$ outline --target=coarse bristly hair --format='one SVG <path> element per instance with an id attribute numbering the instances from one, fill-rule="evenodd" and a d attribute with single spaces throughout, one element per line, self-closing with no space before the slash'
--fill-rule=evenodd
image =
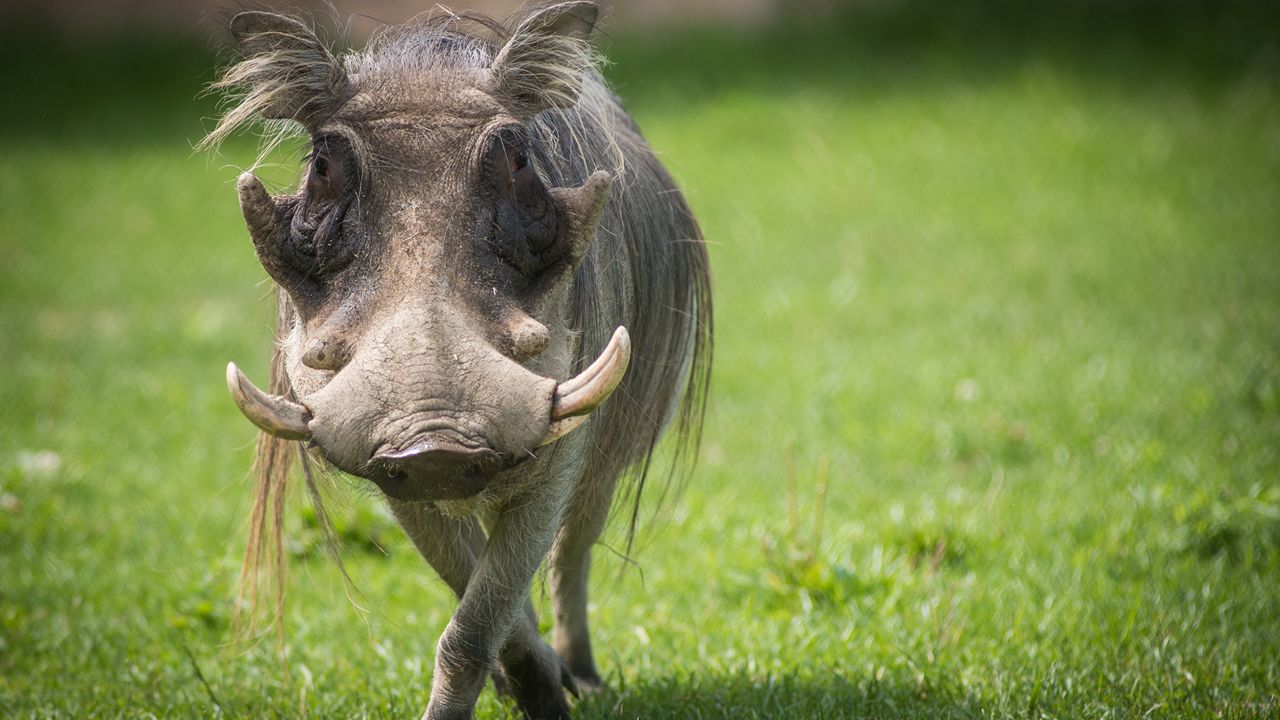
<path id="1" fill-rule="evenodd" d="M 617 478 L 630 478 L 615 498 L 630 505 L 625 549 L 629 554 L 640 517 L 640 501 L 656 444 L 668 424 L 674 423 L 678 438 L 666 479 L 686 477 L 696 459 L 710 376 L 713 320 L 708 256 L 698 226 L 676 186 L 598 71 L 599 61 L 584 33 L 555 34 L 546 31 L 544 6 L 525 9 L 504 23 L 479 14 L 438 10 L 376 33 L 364 49 L 336 57 L 299 21 L 275 15 L 265 27 L 231 27 L 243 54 L 210 88 L 228 95 L 230 106 L 200 147 L 212 149 L 240 127 L 264 121 L 271 130 L 259 160 L 283 137 L 327 116 L 360 91 L 361 80 L 439 72 L 466 73 L 503 88 L 516 106 L 526 103 L 533 161 L 549 186 L 579 185 L 596 170 L 607 169 L 614 177 L 613 193 L 601 219 L 596 238 L 573 280 L 568 321 L 581 338 L 573 372 L 592 362 L 587 349 L 603 347 L 615 327 L 626 324 L 633 340 L 632 364 L 612 397 L 579 432 L 592 432 L 591 450 L 576 472 L 611 489 Z M 329 525 L 307 457 L 300 444 L 261 433 L 254 468 L 256 488 L 237 606 L 254 617 L 264 558 L 270 553 L 278 630 L 283 606 L 284 569 L 282 533 L 285 493 L 295 453 L 300 456 L 309 495 L 324 529 Z M 290 332 L 294 310 L 281 289 L 269 392 L 292 396 L 280 344 Z M 569 2 L 552 7 L 570 8 L 586 4 Z M 330 552 L 341 562 L 330 537 Z"/>

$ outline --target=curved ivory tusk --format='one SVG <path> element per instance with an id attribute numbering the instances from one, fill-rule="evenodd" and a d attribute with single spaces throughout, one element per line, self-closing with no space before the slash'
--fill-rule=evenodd
<path id="1" fill-rule="evenodd" d="M 607 346 L 597 359 L 580 374 L 557 385 L 553 401 L 551 416 L 553 422 L 589 413 L 606 400 L 619 384 L 629 364 L 630 352 L 629 334 L 625 327 L 620 326 L 615 331 Z"/>
<path id="2" fill-rule="evenodd" d="M 226 376 L 228 387 L 238 408 L 252 423 L 265 432 L 284 439 L 297 440 L 307 440 L 312 436 L 308 426 L 312 416 L 304 406 L 280 396 L 270 395 L 257 388 L 239 369 L 233 361 L 227 365 Z"/>
<path id="3" fill-rule="evenodd" d="M 576 429 L 586 421 L 589 415 L 581 415 L 558 420 L 552 422 L 545 437 L 538 444 L 538 448 L 552 443 Z"/>

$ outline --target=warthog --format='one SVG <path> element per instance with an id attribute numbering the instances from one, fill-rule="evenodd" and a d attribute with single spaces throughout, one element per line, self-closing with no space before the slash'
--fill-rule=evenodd
<path id="1" fill-rule="evenodd" d="M 587 577 L 591 548 L 603 529 L 620 479 L 630 477 L 630 500 L 637 501 L 655 444 L 673 422 L 686 451 L 697 443 L 709 370 L 712 309 L 707 255 L 696 222 L 675 184 L 596 69 L 590 38 L 598 13 L 591 2 L 566 2 L 529 10 L 505 24 L 476 14 L 437 13 L 377 33 L 365 49 L 337 57 L 299 20 L 264 12 L 238 13 L 229 24 L 240 54 L 214 87 L 229 93 L 231 107 L 205 142 L 213 145 L 239 126 L 263 120 L 305 129 L 311 146 L 297 194 L 272 197 L 252 173 L 238 178 L 239 201 L 259 260 L 281 291 L 270 392 L 256 389 L 232 363 L 226 378 L 238 407 L 261 431 L 252 556 L 295 447 L 309 447 L 309 456 L 375 484 L 415 546 L 461 599 L 437 647 L 427 718 L 468 718 L 488 676 L 531 718 L 566 717 L 566 689 L 575 694 L 602 686 L 587 634 Z M 539 636 L 529 585 L 545 557 L 556 625 L 550 646 Z"/>

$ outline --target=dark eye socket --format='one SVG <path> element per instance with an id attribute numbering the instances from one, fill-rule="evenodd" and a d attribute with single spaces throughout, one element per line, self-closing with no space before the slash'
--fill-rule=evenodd
<path id="1" fill-rule="evenodd" d="M 528 158 L 522 148 L 504 145 L 509 168 L 513 174 L 528 166 Z"/>
<path id="2" fill-rule="evenodd" d="M 325 196 L 334 201 L 346 192 L 351 184 L 347 175 L 352 164 L 348 145 L 342 137 L 322 136 L 313 140 L 312 149 L 309 155 L 310 171 L 308 178 L 308 191 L 316 197 Z"/>
<path id="3" fill-rule="evenodd" d="M 551 196 L 545 184 L 530 162 L 531 143 L 520 126 L 500 129 L 493 137 L 487 150 L 487 180 L 494 192 L 492 224 L 488 231 L 488 244 L 497 257 L 530 279 L 562 257 L 564 248 L 556 242 L 560 235 L 560 222 Z"/>
<path id="4" fill-rule="evenodd" d="M 351 259 L 354 238 L 350 237 L 350 224 L 346 222 L 346 214 L 354 199 L 353 192 L 356 187 L 354 162 L 347 141 L 339 136 L 320 136 L 313 140 L 311 152 L 308 157 L 310 168 L 290 225 L 289 247 L 296 267 L 307 275 L 318 275 L 339 269 Z"/>
<path id="5" fill-rule="evenodd" d="M 496 175 L 495 179 L 501 184 L 511 176 L 530 166 L 528 155 L 526 150 L 528 142 L 520 128 L 505 128 L 498 131 L 490 142 L 490 147 L 488 154 L 490 171 Z"/>

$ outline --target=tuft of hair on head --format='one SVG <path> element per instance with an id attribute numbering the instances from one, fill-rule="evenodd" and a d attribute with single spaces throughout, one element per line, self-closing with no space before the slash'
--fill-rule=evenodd
<path id="1" fill-rule="evenodd" d="M 351 83 L 341 64 L 310 27 L 295 18 L 263 11 L 247 11 L 235 15 L 228 25 L 240 56 L 207 90 L 223 93 L 228 107 L 214 128 L 196 145 L 199 150 L 213 149 L 237 129 L 261 120 L 266 122 L 268 133 L 258 162 L 299 124 L 305 127 L 320 121 L 350 97 Z"/>

